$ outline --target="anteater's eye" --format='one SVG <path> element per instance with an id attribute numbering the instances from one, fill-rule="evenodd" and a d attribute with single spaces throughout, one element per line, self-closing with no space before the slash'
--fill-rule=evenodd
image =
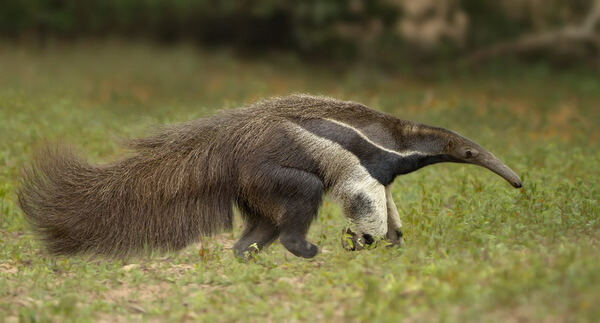
<path id="1" fill-rule="evenodd" d="M 479 153 L 478 150 L 472 148 L 468 148 L 468 149 L 463 150 L 463 158 L 467 159 L 472 158 L 473 158 L 477 157 Z"/>

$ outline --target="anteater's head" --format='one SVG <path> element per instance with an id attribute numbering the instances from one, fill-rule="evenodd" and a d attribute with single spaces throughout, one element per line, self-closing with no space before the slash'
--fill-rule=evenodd
<path id="1" fill-rule="evenodd" d="M 492 171 L 507 180 L 513 187 L 518 188 L 522 187 L 522 182 L 519 176 L 490 152 L 476 143 L 466 138 L 455 133 L 452 133 L 447 136 L 447 143 L 444 149 L 444 153 L 451 158 L 451 161 L 472 164 L 484 167 Z"/>

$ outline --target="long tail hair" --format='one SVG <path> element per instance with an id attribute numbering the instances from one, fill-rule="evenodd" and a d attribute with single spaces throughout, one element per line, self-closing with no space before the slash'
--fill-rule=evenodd
<path id="1" fill-rule="evenodd" d="M 134 153 L 118 161 L 103 165 L 93 165 L 76 155 L 70 148 L 47 145 L 34 156 L 31 167 L 27 168 L 18 196 L 19 204 L 33 228 L 44 242 L 51 253 L 68 255 L 80 253 L 90 253 L 111 256 L 125 256 L 149 250 L 178 250 L 195 241 L 202 235 L 208 235 L 232 226 L 232 202 L 235 190 L 232 186 L 230 165 L 218 154 L 210 154 L 218 149 L 218 139 L 213 143 L 215 136 L 214 127 L 207 123 L 206 118 L 196 121 L 165 128 L 151 137 L 129 141 L 128 146 L 133 149 Z"/>

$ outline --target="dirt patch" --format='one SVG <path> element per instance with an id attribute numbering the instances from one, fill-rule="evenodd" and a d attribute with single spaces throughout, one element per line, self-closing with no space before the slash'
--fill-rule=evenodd
<path id="1" fill-rule="evenodd" d="M 161 282 L 154 285 L 141 285 L 137 286 L 123 285 L 112 289 L 102 294 L 103 297 L 108 301 L 119 304 L 130 302 L 136 303 L 154 299 L 167 297 L 172 285 L 165 282 Z"/>
<path id="2" fill-rule="evenodd" d="M 212 248 L 216 245 L 221 245 L 224 250 L 232 250 L 235 240 L 231 232 L 226 232 L 209 237 L 203 237 L 199 243 L 192 245 L 192 248 L 197 249 L 201 249 L 202 247 L 207 248 Z"/>
<path id="3" fill-rule="evenodd" d="M 15 266 L 8 263 L 1 263 L 0 266 L 0 274 L 14 274 L 18 272 L 18 268 Z"/>
<path id="4" fill-rule="evenodd" d="M 288 284 L 294 287 L 299 289 L 304 287 L 304 277 L 282 277 L 278 279 L 278 281 L 287 283 Z"/>

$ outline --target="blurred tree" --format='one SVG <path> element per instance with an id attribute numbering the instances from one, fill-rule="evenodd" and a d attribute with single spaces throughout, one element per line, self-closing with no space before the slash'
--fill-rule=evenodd
<path id="1" fill-rule="evenodd" d="M 467 33 L 468 21 L 468 17 L 465 11 L 461 8 L 458 0 L 390 0 L 403 10 L 403 14 L 397 22 L 395 28 L 397 32 L 404 38 L 417 46 L 428 49 L 433 49 L 439 46 L 442 39 L 446 38 L 459 45 L 463 45 Z"/>
<path id="2" fill-rule="evenodd" d="M 143 37 L 165 42 L 192 40 L 207 46 L 229 46 L 246 53 L 280 50 L 292 51 L 308 59 L 345 59 L 360 58 L 369 60 L 393 62 L 408 58 L 419 60 L 449 57 L 453 61 L 461 55 L 475 63 L 507 53 L 534 53 L 547 58 L 576 56 L 580 58 L 600 57 L 600 45 L 598 25 L 599 0 L 501 0 L 497 1 L 463 0 L 313 0 L 291 2 L 272 0 L 223 0 L 219 1 L 187 0 L 0 0 L 0 36 L 22 42 L 43 41 L 50 38 L 71 39 L 79 37 L 94 38 L 116 35 L 122 37 Z"/>
<path id="3" fill-rule="evenodd" d="M 546 1 L 536 0 L 523 1 L 513 0 L 504 0 L 499 3 L 507 16 L 515 20 L 526 21 L 529 28 L 512 39 L 499 41 L 474 51 L 467 56 L 465 60 L 471 64 L 479 63 L 489 58 L 510 53 L 516 54 L 526 52 L 541 51 L 563 57 L 584 56 L 593 56 L 600 60 L 600 31 L 598 27 L 600 23 L 600 0 L 588 1 L 574 1 L 570 3 L 550 0 Z"/>

